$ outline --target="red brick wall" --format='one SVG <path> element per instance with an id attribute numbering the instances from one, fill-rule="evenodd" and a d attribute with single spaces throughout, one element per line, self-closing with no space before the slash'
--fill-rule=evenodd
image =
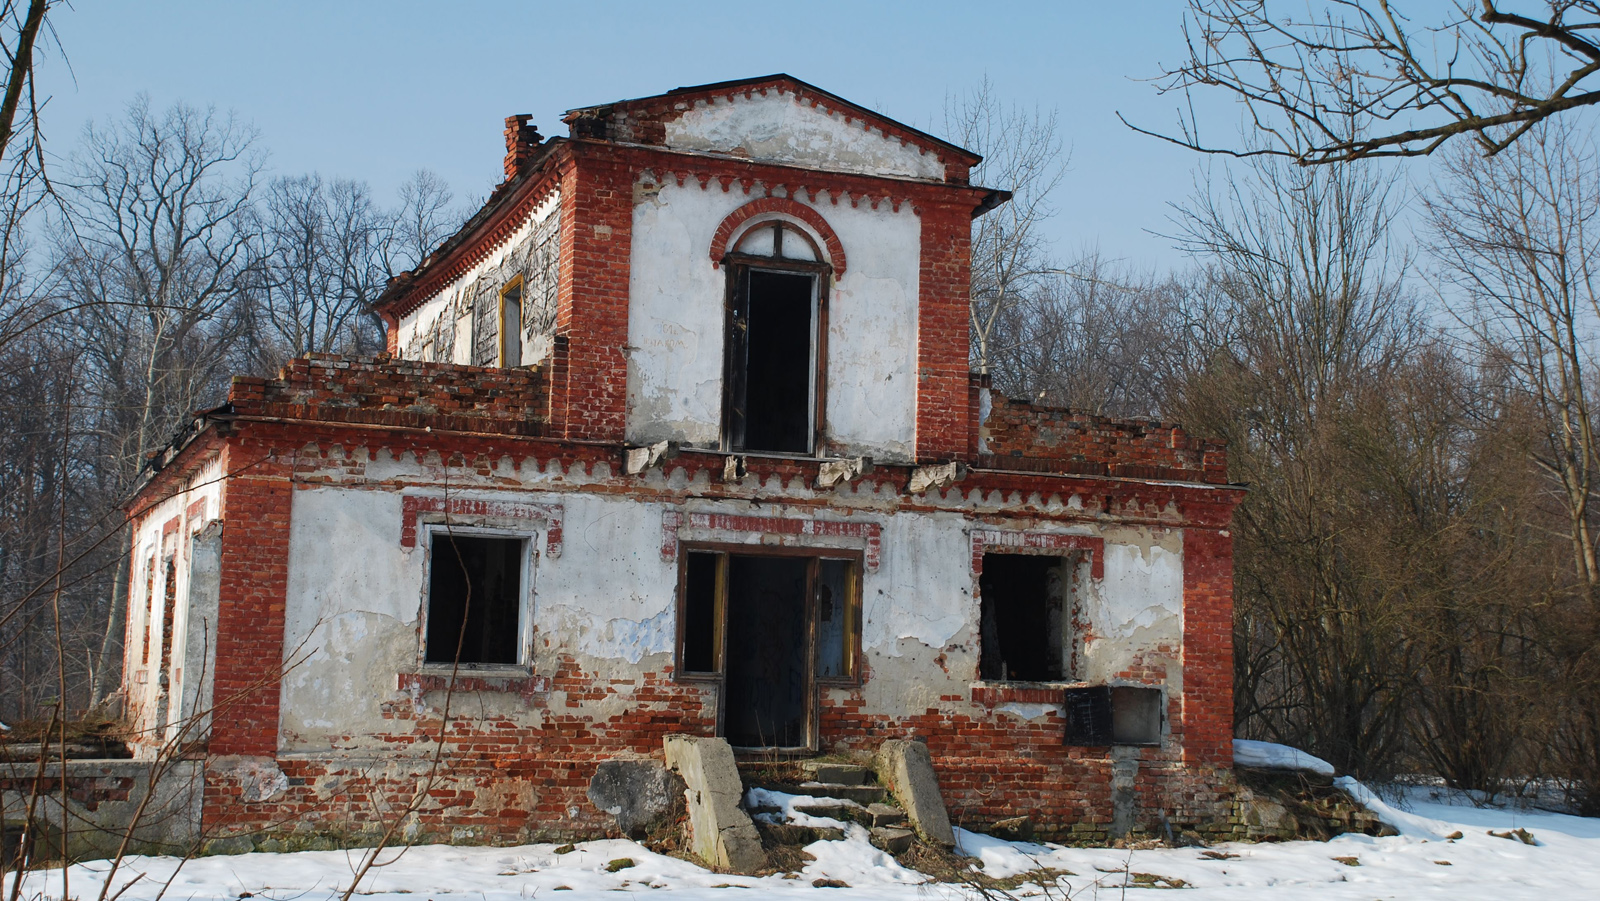
<path id="1" fill-rule="evenodd" d="M 662 735 L 677 732 L 708 735 L 714 732 L 715 688 L 672 682 L 669 670 L 604 675 L 582 672 L 569 657 L 557 671 L 514 680 L 466 679 L 453 700 L 445 767 L 417 819 L 424 840 L 508 842 L 604 835 L 612 824 L 585 799 L 597 763 L 624 753 L 659 755 Z M 242 696 L 217 716 L 211 754 L 275 757 L 279 733 L 277 674 L 282 648 L 290 476 L 312 485 L 330 469 L 359 480 L 364 454 L 348 453 L 342 462 L 330 448 L 387 447 L 392 454 L 431 449 L 487 478 L 491 461 L 510 456 L 518 468 L 541 471 L 552 457 L 567 465 L 615 460 L 604 447 L 506 435 L 465 435 L 251 422 L 228 440 L 226 468 L 240 473 L 227 484 L 217 699 Z M 1055 712 L 1027 721 L 998 709 L 1008 703 L 1054 703 L 1059 691 L 975 686 L 898 717 L 870 709 L 861 688 L 828 688 L 823 693 L 821 725 L 825 751 L 868 751 L 888 737 L 920 737 L 929 743 L 954 820 L 971 827 L 1027 812 L 1047 837 L 1104 839 L 1110 816 L 1110 754 L 1106 748 L 1066 748 L 1063 721 Z M 1084 493 L 1086 514 L 1113 509 L 1124 517 L 1175 503 L 1186 520 L 1184 693 L 1168 699 L 1172 742 L 1140 753 L 1140 822 L 1153 829 L 1163 815 L 1178 829 L 1215 823 L 1226 815 L 1231 727 L 1231 572 L 1226 524 L 1236 490 L 1067 479 L 1059 490 Z M 365 838 L 410 799 L 427 764 L 426 749 L 439 728 L 441 680 L 401 675 L 401 689 L 428 702 L 386 701 L 381 713 L 390 725 L 375 735 L 349 736 L 351 745 L 396 749 L 395 755 L 356 763 L 298 755 L 276 761 L 291 781 L 286 794 L 265 802 L 242 802 L 240 781 L 225 767 L 208 768 L 205 826 L 225 833 L 277 834 L 269 848 L 315 847 L 317 842 Z M 986 495 L 1039 487 L 1039 475 L 977 471 L 950 490 Z M 776 472 L 805 484 L 814 479 L 816 464 L 792 460 L 751 460 L 759 482 Z M 670 500 L 676 489 L 623 480 L 593 490 Z M 687 452 L 673 465 L 718 470 L 721 456 Z M 903 487 L 906 467 L 883 467 L 865 478 Z M 614 715 L 598 719 L 587 711 L 607 700 L 623 701 Z M 1129 676 L 1158 684 L 1167 672 L 1155 667 Z M 323 449 L 315 458 L 294 455 L 309 442 Z M 476 691 L 510 696 L 480 706 Z M 827 499 L 810 499 L 801 506 L 827 506 Z"/>
<path id="2" fill-rule="evenodd" d="M 921 221 L 921 253 L 919 279 L 917 404 L 916 417 L 916 454 L 920 461 L 970 459 L 969 428 L 969 305 L 971 202 L 927 202 L 916 208 Z"/>
<path id="3" fill-rule="evenodd" d="M 551 415 L 554 433 L 572 439 L 623 442 L 626 428 L 626 349 L 628 332 L 633 170 L 625 155 L 589 145 L 578 145 L 573 152 L 573 165 L 562 175 L 562 253 L 556 330 L 567 339 L 560 362 L 564 380 L 554 386 Z"/>
<path id="4" fill-rule="evenodd" d="M 315 354 L 289 362 L 274 379 L 235 377 L 229 399 L 239 414 L 347 423 L 528 435 L 545 434 L 549 384 L 542 369 L 499 369 L 383 358 L 360 358 Z"/>
<path id="5" fill-rule="evenodd" d="M 980 457 L 980 465 L 1000 468 L 1227 484 L 1226 449 L 1222 443 L 1189 436 L 1180 426 L 1152 421 L 1122 421 L 1068 409 L 1044 407 L 991 395 L 994 407 L 978 429 L 988 452 Z"/>
<path id="6" fill-rule="evenodd" d="M 1233 728 L 1233 577 L 1231 537 L 1225 529 L 1190 528 L 1184 534 L 1184 607 L 1182 723 L 1186 763 L 1231 767 Z"/>
<path id="7" fill-rule="evenodd" d="M 215 755 L 272 755 L 278 750 L 280 679 L 282 666 L 288 560 L 291 484 L 287 470 L 268 447 L 247 432 L 229 440 L 224 457 L 224 471 L 232 473 L 222 497 L 223 531 L 213 699 L 215 705 L 209 749 Z"/>

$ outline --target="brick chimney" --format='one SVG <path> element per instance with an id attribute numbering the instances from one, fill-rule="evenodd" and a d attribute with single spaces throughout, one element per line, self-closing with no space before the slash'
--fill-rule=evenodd
<path id="1" fill-rule="evenodd" d="M 531 114 L 519 114 L 505 118 L 506 154 L 504 160 L 504 170 L 507 181 L 514 178 L 532 157 L 534 149 L 540 145 L 542 138 L 534 124 L 530 124 Z"/>

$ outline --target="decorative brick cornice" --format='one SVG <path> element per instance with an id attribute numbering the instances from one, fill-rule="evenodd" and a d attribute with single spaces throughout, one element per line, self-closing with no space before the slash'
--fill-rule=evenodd
<path id="1" fill-rule="evenodd" d="M 836 276 L 843 274 L 847 267 L 846 255 L 841 242 L 836 233 L 826 220 L 812 208 L 786 197 L 769 196 L 748 202 L 730 213 L 717 228 L 710 246 L 710 256 L 714 267 L 718 266 L 727 253 L 730 239 L 745 224 L 758 217 L 787 216 L 797 219 L 809 226 L 822 238 L 827 256 Z"/>
<path id="2" fill-rule="evenodd" d="M 415 548 L 417 541 L 417 526 L 419 515 L 432 513 L 455 517 L 505 519 L 544 523 L 546 528 L 546 556 L 559 559 L 562 550 L 564 510 L 563 505 L 460 498 L 450 498 L 447 505 L 444 497 L 407 495 L 402 500 L 401 546 L 407 548 Z"/>
<path id="3" fill-rule="evenodd" d="M 683 513 L 668 511 L 663 514 L 663 532 L 660 552 L 663 561 L 676 561 L 679 551 L 679 529 L 684 527 L 709 531 L 736 533 L 742 536 L 757 535 L 784 535 L 820 538 L 835 537 L 860 539 L 864 541 L 865 568 L 869 572 L 876 572 L 880 563 L 882 527 L 873 522 L 828 520 L 808 518 L 791 518 L 709 513 Z"/>
<path id="4" fill-rule="evenodd" d="M 1090 557 L 1091 578 L 1098 581 L 1104 579 L 1104 540 L 1095 536 L 1028 531 L 1011 531 L 988 529 L 973 529 L 972 534 L 972 572 L 976 575 L 982 574 L 982 560 L 985 553 L 1021 550 L 1086 551 Z"/>

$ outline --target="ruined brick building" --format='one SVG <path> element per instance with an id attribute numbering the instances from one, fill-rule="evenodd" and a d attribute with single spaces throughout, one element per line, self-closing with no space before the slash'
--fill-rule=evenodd
<path id="1" fill-rule="evenodd" d="M 1227 483 L 1224 450 L 1167 423 L 1117 421 L 996 397 L 968 367 L 970 225 L 1008 195 L 968 183 L 975 154 L 781 74 L 570 111 L 567 138 L 542 138 L 523 116 L 507 120 L 505 180 L 460 231 L 382 296 L 389 352 L 375 359 L 296 359 L 276 379 L 243 378 L 168 451 L 130 510 L 135 539 L 124 692 L 145 755 L 174 740 L 205 760 L 204 825 L 210 836 L 297 835 L 306 843 L 380 829 L 428 773 L 448 704 L 442 768 L 405 834 L 489 842 L 600 835 L 613 825 L 584 795 L 600 760 L 661 753 L 665 734 L 721 735 L 748 752 L 852 755 L 893 736 L 926 741 L 953 821 L 971 826 L 1026 812 L 1045 835 L 1106 834 L 1114 792 L 1136 792 L 1141 824 L 1202 825 L 1217 815 L 1232 756 L 1230 514 L 1241 492 Z"/>

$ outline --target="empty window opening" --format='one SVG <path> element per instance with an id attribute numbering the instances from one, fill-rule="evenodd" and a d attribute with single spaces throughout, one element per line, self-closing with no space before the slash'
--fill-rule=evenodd
<path id="1" fill-rule="evenodd" d="M 987 681 L 1058 681 L 1071 678 L 1070 610 L 1068 599 L 1076 558 L 1011 554 L 984 554 L 980 584 L 980 678 Z"/>
<path id="2" fill-rule="evenodd" d="M 817 678 L 822 679 L 853 679 L 856 654 L 855 637 L 857 633 L 856 617 L 859 605 L 855 596 L 856 582 L 851 561 L 824 559 L 819 561 L 814 592 L 817 624 Z"/>
<path id="3" fill-rule="evenodd" d="M 143 622 L 143 627 L 141 631 L 141 664 L 148 665 L 150 660 L 151 630 L 153 626 L 155 595 L 156 557 L 152 556 L 145 563 L 146 578 L 144 591 L 145 603 Z"/>
<path id="4" fill-rule="evenodd" d="M 813 744 L 816 685 L 820 681 L 844 682 L 856 678 L 859 640 L 859 584 L 857 560 L 800 555 L 748 555 L 696 549 L 685 553 L 680 610 L 680 675 L 722 682 L 720 730 L 733 746 L 749 748 L 799 748 Z"/>
<path id="5" fill-rule="evenodd" d="M 177 565 L 175 556 L 168 556 L 164 562 L 164 587 L 159 666 L 161 683 L 164 688 L 168 681 L 168 672 L 171 664 L 175 609 L 177 597 Z"/>
<path id="6" fill-rule="evenodd" d="M 501 294 L 500 351 L 500 366 L 507 368 L 522 366 L 522 304 L 523 284 L 520 277 L 508 284 Z"/>
<path id="7" fill-rule="evenodd" d="M 806 262 L 817 262 L 820 258 L 816 245 L 808 235 L 793 226 L 779 221 L 752 228 L 740 239 L 737 249 L 738 253 Z"/>
<path id="8" fill-rule="evenodd" d="M 727 555 L 701 552 L 690 552 L 687 556 L 683 608 L 683 633 L 682 672 L 694 674 L 714 674 L 722 671 L 723 617 L 722 599 L 726 597 L 725 587 Z"/>
<path id="9" fill-rule="evenodd" d="M 519 538 L 498 538 L 434 533 L 431 544 L 429 589 L 424 662 L 446 664 L 514 664 L 521 663 L 519 646 L 524 540 Z"/>
<path id="10" fill-rule="evenodd" d="M 730 449 L 799 453 L 811 453 L 816 424 L 817 318 L 816 276 L 745 268 L 738 272 L 730 319 L 727 411 Z"/>

